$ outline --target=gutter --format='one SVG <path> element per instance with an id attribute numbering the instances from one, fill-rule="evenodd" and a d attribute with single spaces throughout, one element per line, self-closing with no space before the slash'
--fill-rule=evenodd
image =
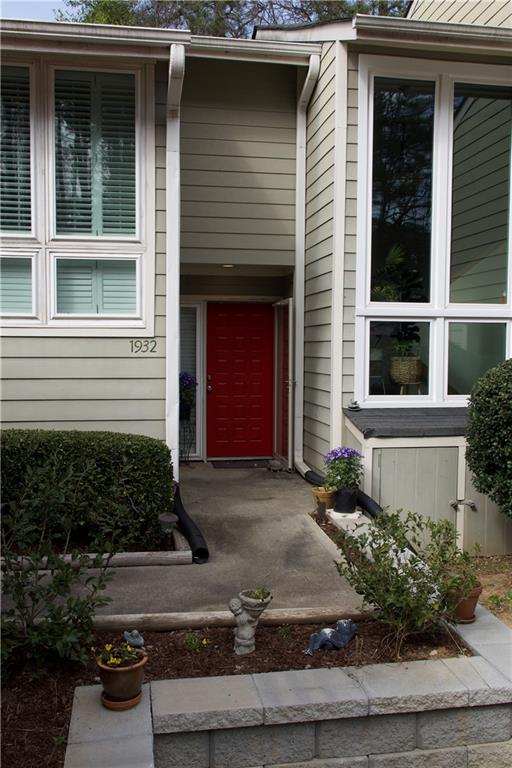
<path id="1" fill-rule="evenodd" d="M 152 58 L 167 61 L 169 54 L 169 46 L 175 43 L 186 45 L 187 55 L 196 57 L 254 61 L 302 66 L 309 66 L 310 56 L 321 51 L 320 46 L 312 43 L 302 42 L 249 40 L 192 35 L 190 31 L 155 28 L 61 22 L 39 22 L 19 20 L 1 20 L 2 46 L 4 50 L 16 50 L 45 51 L 58 49 L 61 53 L 116 55 L 145 55 Z M 82 49 L 84 42 L 92 47 Z"/>
<path id="2" fill-rule="evenodd" d="M 191 34 L 188 30 L 175 30 L 156 28 L 64 22 L 40 22 L 25 20 L 7 20 L 1 19 L 1 26 L 2 38 L 15 38 L 19 37 L 51 41 L 107 42 L 111 44 L 122 44 L 126 43 L 152 46 L 167 47 L 167 56 L 169 44 L 173 42 L 189 43 Z"/>
<path id="3" fill-rule="evenodd" d="M 295 237 L 294 301 L 295 305 L 295 381 L 294 404 L 294 466 L 303 475 L 310 469 L 304 461 L 303 456 L 304 380 L 304 312 L 305 264 L 305 225 L 306 203 L 306 130 L 307 108 L 317 81 L 320 69 L 320 54 L 314 54 L 310 56 L 309 67 L 303 87 L 297 102 L 296 153 Z"/>
<path id="4" fill-rule="evenodd" d="M 502 55 L 511 56 L 512 46 L 512 29 L 501 27 L 480 26 L 445 22 L 418 21 L 407 18 L 362 15 L 357 13 L 352 22 L 356 42 L 377 43 L 383 46 L 396 49 L 399 43 L 413 44 L 415 48 L 433 51 L 441 51 L 446 54 L 460 51 L 490 55 Z"/>

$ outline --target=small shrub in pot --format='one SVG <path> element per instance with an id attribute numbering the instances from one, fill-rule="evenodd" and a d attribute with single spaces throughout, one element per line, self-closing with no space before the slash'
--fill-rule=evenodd
<path id="1" fill-rule="evenodd" d="M 395 654 L 399 658 L 402 645 L 409 635 L 434 632 L 443 619 L 454 620 L 456 604 L 469 593 L 476 580 L 475 562 L 467 554 L 458 550 L 456 529 L 448 520 L 434 521 L 418 514 L 397 512 L 391 514 L 383 513 L 365 532 L 340 533 L 338 543 L 344 558 L 337 566 L 340 575 L 344 576 L 368 606 L 375 606 L 375 617 L 390 629 L 389 639 Z"/>

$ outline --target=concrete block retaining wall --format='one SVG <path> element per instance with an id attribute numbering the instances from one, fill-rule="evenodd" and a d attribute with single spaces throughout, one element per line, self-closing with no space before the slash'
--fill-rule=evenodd
<path id="1" fill-rule="evenodd" d="M 100 707 L 100 686 L 76 688 L 65 768 L 174 768 L 512 768 L 512 631 L 480 607 L 477 623 L 457 629 L 478 656 L 343 668 L 317 669 L 248 675 L 155 681 L 145 686 L 143 701 L 134 710 L 114 714 Z"/>
<path id="2" fill-rule="evenodd" d="M 225 678 L 214 678 L 154 682 L 151 686 L 155 768 L 333 768 L 470 768 L 509 768 L 512 764 L 512 685 L 480 657 L 447 660 L 378 665 L 361 668 L 307 670 Z"/>

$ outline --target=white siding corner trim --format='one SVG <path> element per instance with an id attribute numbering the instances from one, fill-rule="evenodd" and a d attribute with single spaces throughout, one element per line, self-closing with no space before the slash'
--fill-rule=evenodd
<path id="1" fill-rule="evenodd" d="M 171 451 L 175 478 L 179 480 L 179 373 L 180 297 L 179 293 L 180 277 L 180 104 L 185 68 L 185 49 L 183 45 L 173 44 L 170 49 L 170 57 L 167 102 L 166 149 L 166 333 L 166 442 Z"/>
<path id="2" fill-rule="evenodd" d="M 304 393 L 304 301 L 305 279 L 305 226 L 306 204 L 306 115 L 309 102 L 320 71 L 320 55 L 312 55 L 304 84 L 297 105 L 296 197 L 295 202 L 295 259 L 294 282 L 295 316 L 295 386 L 294 409 L 294 464 L 302 474 L 310 469 L 304 462 L 303 453 Z"/>

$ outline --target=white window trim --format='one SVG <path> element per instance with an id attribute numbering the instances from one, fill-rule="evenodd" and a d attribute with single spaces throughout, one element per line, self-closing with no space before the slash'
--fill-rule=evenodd
<path id="1" fill-rule="evenodd" d="M 153 337 L 155 330 L 155 231 L 156 205 L 154 62 L 112 66 L 112 60 L 102 58 L 84 67 L 78 58 L 54 56 L 50 61 L 41 56 L 29 59 L 13 56 L 3 60 L 4 64 L 31 66 L 31 82 L 32 220 L 32 232 L 16 236 L 9 231 L 2 239 L 2 255 L 23 255 L 28 250 L 35 255 L 34 284 L 37 318 L 2 316 L 2 336 L 35 337 L 69 336 L 84 337 L 132 337 L 135 331 L 138 338 Z M 53 109 L 53 73 L 55 69 L 132 73 L 136 80 L 136 236 L 52 236 L 54 218 L 53 209 L 54 169 L 53 124 L 49 122 Z M 101 315 L 79 320 L 72 316 L 53 316 L 51 299 L 54 289 L 50 264 L 55 256 L 84 258 L 84 251 L 89 258 L 139 258 L 138 276 L 139 316 L 114 320 L 111 316 Z"/>
<path id="2" fill-rule="evenodd" d="M 48 66 L 46 78 L 48 98 L 47 103 L 47 115 L 48 135 L 46 153 L 48 160 L 47 189 L 49 231 L 48 238 L 50 243 L 67 241 L 136 242 L 142 242 L 145 234 L 142 227 L 141 204 L 143 197 L 141 183 L 145 176 L 144 138 L 145 140 L 144 112 L 142 80 L 143 71 L 141 67 L 129 67 L 123 68 L 108 66 L 64 66 L 55 63 Z M 57 234 L 56 230 L 55 157 L 55 71 L 63 69 L 70 71 L 82 71 L 115 74 L 129 74 L 134 76 L 135 86 L 136 182 L 136 197 L 135 210 L 136 232 L 132 235 Z"/>
<path id="3" fill-rule="evenodd" d="M 36 169 L 38 165 L 35 158 L 38 154 L 38 146 L 36 124 L 37 105 L 36 105 L 38 89 L 36 83 L 36 71 L 34 61 L 26 59 L 16 59 L 14 60 L 2 60 L 2 66 L 10 66 L 27 68 L 29 72 L 29 113 L 30 117 L 29 121 L 30 125 L 30 181 L 31 199 L 30 212 L 31 226 L 29 231 L 23 232 L 17 232 L 9 230 L 0 231 L 0 237 L 11 239 L 18 241 L 36 237 Z"/>
<path id="4" fill-rule="evenodd" d="M 5 249 L 2 253 L 0 258 L 15 258 L 25 259 L 29 258 L 31 261 L 31 282 L 32 304 L 32 311 L 28 313 L 5 312 L 2 316 L 4 325 L 12 324 L 17 325 L 20 321 L 40 324 L 40 305 L 38 299 L 38 286 L 42 283 L 38 274 L 40 263 L 37 250 L 28 250 L 24 251 L 18 250 L 10 250 Z"/>
<path id="5" fill-rule="evenodd" d="M 90 251 L 81 253 L 67 253 L 60 251 L 50 251 L 46 285 L 48 290 L 49 324 L 54 325 L 60 325 L 64 322 L 75 327 L 85 327 L 94 326 L 95 320 L 99 319 L 110 327 L 134 327 L 134 323 L 138 322 L 144 328 L 144 318 L 141 311 L 143 306 L 141 278 L 142 270 L 141 266 L 142 254 L 126 255 L 122 257 L 117 254 L 114 260 L 111 254 L 99 253 L 92 255 Z M 133 315 L 91 314 L 57 313 L 57 263 L 58 259 L 75 260 L 87 260 L 92 261 L 105 260 L 134 261 L 136 265 L 136 310 Z"/>
<path id="6" fill-rule="evenodd" d="M 358 156 L 358 180 L 355 335 L 355 400 L 367 407 L 392 407 L 459 406 L 467 404 L 468 397 L 444 394 L 448 375 L 448 321 L 475 322 L 503 322 L 507 324 L 506 357 L 512 357 L 512 210 L 509 219 L 509 259 L 507 304 L 449 304 L 449 283 L 451 232 L 452 105 L 454 82 L 467 82 L 476 84 L 511 85 L 510 69 L 501 66 L 409 59 L 383 56 L 361 55 L 359 59 Z M 429 303 L 382 303 L 370 301 L 371 247 L 373 80 L 375 76 L 436 82 L 433 159 L 431 262 L 431 291 Z M 429 395 L 369 395 L 369 321 L 385 318 L 401 321 L 432 321 L 429 348 Z M 512 208 L 512 179 L 510 200 Z M 435 258 L 434 254 L 446 255 Z"/>

